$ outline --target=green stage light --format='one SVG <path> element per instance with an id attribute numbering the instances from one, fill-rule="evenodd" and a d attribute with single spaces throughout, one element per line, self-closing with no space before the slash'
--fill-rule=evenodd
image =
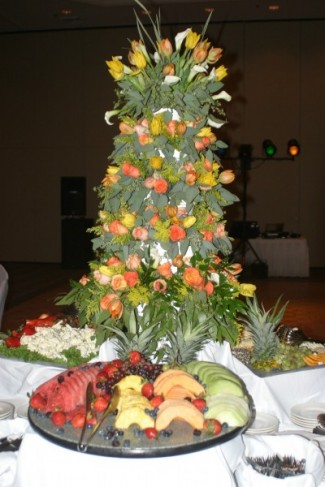
<path id="1" fill-rule="evenodd" d="M 288 154 L 293 157 L 298 156 L 300 152 L 300 146 L 296 139 L 290 139 L 288 143 Z"/>
<path id="2" fill-rule="evenodd" d="M 274 157 L 277 151 L 277 148 L 270 139 L 267 139 L 263 141 L 263 149 L 266 156 L 266 157 L 270 158 Z"/>

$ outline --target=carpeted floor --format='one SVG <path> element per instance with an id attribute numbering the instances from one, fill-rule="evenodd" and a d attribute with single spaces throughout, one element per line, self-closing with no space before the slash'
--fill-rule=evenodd
<path id="1" fill-rule="evenodd" d="M 86 269 L 63 269 L 60 264 L 14 263 L 3 263 L 9 273 L 9 293 L 2 322 L 1 330 L 13 329 L 21 325 L 27 319 L 35 318 L 42 313 L 57 313 L 63 310 L 55 304 L 55 300 L 59 295 L 68 291 L 70 279 L 79 279 Z M 319 340 L 325 341 L 325 269 L 312 269 L 310 278 L 271 278 L 257 279 L 252 277 L 246 281 L 257 285 L 257 298 L 264 303 L 264 308 L 268 309 L 274 305 L 278 297 L 282 295 L 282 303 L 289 301 L 283 322 L 291 326 L 298 326 L 309 336 Z"/>

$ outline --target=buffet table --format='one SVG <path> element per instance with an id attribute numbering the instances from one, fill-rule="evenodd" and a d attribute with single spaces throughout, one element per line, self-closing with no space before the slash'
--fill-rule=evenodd
<path id="1" fill-rule="evenodd" d="M 33 430 L 26 419 L 18 418 L 0 421 L 0 438 L 13 431 L 25 433 L 18 453 L 0 453 L 0 487 L 56 487 L 60 485 L 75 485 L 86 487 L 113 480 L 115 486 L 140 485 L 144 487 L 161 486 L 178 487 L 182 485 L 192 486 L 201 484 L 203 477 L 205 486 L 214 487 L 218 484 L 224 487 L 236 485 L 233 473 L 242 457 L 244 449 L 243 437 L 239 436 L 223 444 L 197 452 L 168 457 L 140 459 L 129 459 L 105 457 L 81 453 L 64 448 L 45 439 Z M 290 422 L 290 409 L 293 405 L 310 400 L 321 402 L 325 402 L 325 368 L 290 373 L 264 378 L 258 377 L 232 355 L 228 345 L 219 346 L 214 344 L 209 344 L 198 358 L 202 360 L 217 361 L 229 367 L 243 379 L 253 399 L 257 411 L 272 411 L 280 420 L 280 430 L 298 430 L 299 428 Z M 27 404 L 27 395 L 37 386 L 60 372 L 59 368 L 21 362 L 0 358 L 0 399 L 12 402 L 18 407 Z"/>
<path id="2" fill-rule="evenodd" d="M 307 240 L 304 238 L 270 238 L 268 239 L 258 238 L 249 240 L 249 242 L 260 259 L 268 265 L 268 276 L 273 277 L 277 276 L 290 277 L 309 277 L 309 252 Z M 246 264 L 248 265 L 256 261 L 256 257 L 250 248 L 247 246 L 247 252 L 245 256 Z"/>

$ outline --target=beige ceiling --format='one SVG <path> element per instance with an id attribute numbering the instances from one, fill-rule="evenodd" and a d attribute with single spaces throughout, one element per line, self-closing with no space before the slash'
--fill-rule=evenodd
<path id="1" fill-rule="evenodd" d="M 142 15 L 140 7 L 132 0 L 0 0 L 0 34 L 20 32 L 42 31 L 70 29 L 82 29 L 134 25 L 135 18 L 133 10 L 135 9 Z M 325 19 L 325 0 L 167 0 L 141 0 L 153 14 L 160 10 L 162 22 L 166 24 L 170 23 L 191 25 L 204 22 L 207 17 L 207 9 L 214 9 L 212 20 L 216 22 L 237 22 L 263 20 L 268 21 L 290 19 Z M 269 10 L 269 5 L 279 5 L 279 10 Z M 147 18 L 143 14 L 143 19 Z"/>

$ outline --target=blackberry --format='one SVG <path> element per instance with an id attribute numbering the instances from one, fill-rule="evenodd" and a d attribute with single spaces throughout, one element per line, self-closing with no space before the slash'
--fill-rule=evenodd
<path id="1" fill-rule="evenodd" d="M 202 434 L 201 430 L 195 429 L 193 431 L 193 435 L 198 437 L 201 436 L 201 432 Z"/>
<path id="2" fill-rule="evenodd" d="M 120 442 L 119 440 L 115 438 L 112 442 L 113 443 L 111 443 L 113 447 L 118 447 L 120 446 Z"/>

